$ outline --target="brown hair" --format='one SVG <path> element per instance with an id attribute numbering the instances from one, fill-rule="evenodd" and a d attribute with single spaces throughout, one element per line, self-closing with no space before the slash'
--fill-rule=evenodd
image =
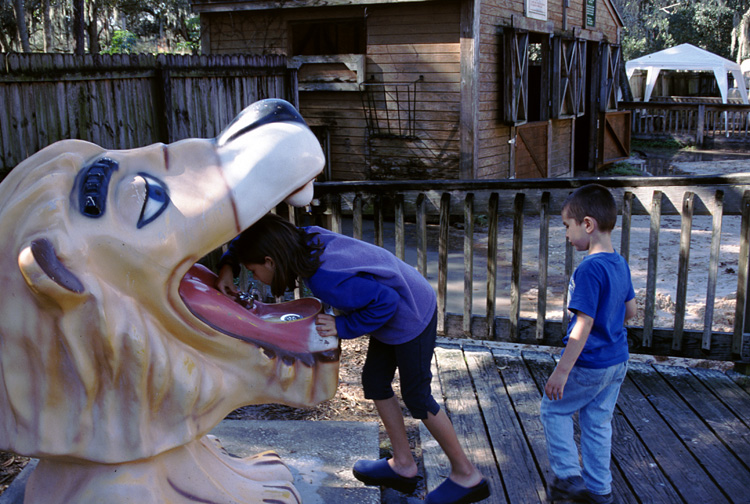
<path id="1" fill-rule="evenodd" d="M 298 228 L 285 219 L 270 212 L 246 230 L 241 233 L 236 244 L 238 261 L 242 264 L 264 264 L 266 256 L 272 258 L 275 264 L 275 268 L 271 285 L 271 290 L 274 296 L 282 296 L 286 290 L 291 290 L 295 288 L 298 277 L 307 278 L 316 272 L 321 263 L 320 256 L 325 246 L 317 240 L 312 240 L 318 233 L 308 233 L 302 229 Z"/>
<path id="2" fill-rule="evenodd" d="M 588 216 L 596 220 L 599 230 L 606 232 L 611 232 L 615 227 L 617 216 L 617 208 L 615 200 L 610 191 L 605 187 L 599 184 L 587 184 L 577 189 L 567 197 L 563 205 L 563 211 L 580 223 Z"/>

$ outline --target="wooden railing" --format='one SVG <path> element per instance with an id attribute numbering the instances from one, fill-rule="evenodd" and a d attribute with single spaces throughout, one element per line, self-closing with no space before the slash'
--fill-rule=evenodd
<path id="1" fill-rule="evenodd" d="M 632 137 L 640 139 L 666 137 L 685 139 L 698 146 L 706 146 L 711 143 L 726 142 L 750 142 L 750 105 L 713 103 L 677 102 L 670 103 L 654 102 L 618 102 L 619 110 L 632 110 Z"/>
<path id="2" fill-rule="evenodd" d="M 437 281 L 439 333 L 449 337 L 469 337 L 558 346 L 569 316 L 566 309 L 567 285 L 575 264 L 581 258 L 566 241 L 560 218 L 562 202 L 572 190 L 595 179 L 377 182 L 328 182 L 316 184 L 316 199 L 310 213 L 296 212 L 297 223 L 313 222 L 385 247 L 412 264 L 425 276 Z M 726 360 L 750 360 L 748 333 L 750 324 L 746 307 L 748 276 L 748 234 L 750 227 L 750 174 L 733 176 L 606 178 L 594 180 L 610 188 L 617 199 L 621 218 L 617 228 L 619 252 L 630 261 L 633 278 L 645 283 L 642 326 L 628 327 L 633 352 Z M 686 296 L 696 269 L 689 266 L 691 247 L 710 248 L 708 263 L 697 266 L 703 275 L 708 271 L 702 330 L 685 328 L 688 303 Z M 733 330 L 712 330 L 719 266 L 732 273 L 737 286 Z M 676 270 L 677 278 L 666 279 L 676 285 L 674 327 L 655 327 L 657 289 L 665 280 L 666 270 Z M 733 237 L 739 248 L 732 246 L 736 259 L 736 269 L 725 266 L 730 262 L 721 246 L 722 223 L 730 219 L 741 222 L 741 237 Z M 550 317 L 548 311 L 550 279 L 554 274 L 561 285 L 561 318 Z M 522 286 L 533 292 L 534 277 L 537 291 L 534 316 L 521 318 Z M 665 221 L 677 221 L 670 224 L 679 230 L 679 247 L 672 254 L 660 238 L 660 231 L 678 232 Z M 631 237 L 637 232 L 648 235 L 647 249 L 633 249 Z M 563 243 L 564 259 L 549 261 L 556 243 Z M 692 233 L 693 223 L 700 219 L 708 222 L 706 231 Z M 509 278 L 508 292 L 497 293 L 498 278 Z M 455 289 L 457 267 L 463 270 L 463 289 Z M 475 290 L 486 293 L 485 303 L 476 303 Z M 475 305 L 485 304 L 483 312 L 475 314 Z M 460 307 L 453 313 L 447 309 L 448 305 Z"/>

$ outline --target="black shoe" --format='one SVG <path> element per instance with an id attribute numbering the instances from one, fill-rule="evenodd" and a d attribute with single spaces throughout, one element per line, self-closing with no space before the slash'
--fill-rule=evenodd
<path id="1" fill-rule="evenodd" d="M 482 479 L 479 483 L 472 487 L 468 488 L 461 486 L 449 479 L 447 479 L 425 497 L 425 504 L 472 504 L 488 498 L 491 494 L 490 488 L 486 480 Z"/>
<path id="2" fill-rule="evenodd" d="M 366 485 L 373 486 L 383 486 L 395 489 L 400 492 L 409 494 L 414 492 L 420 479 L 419 475 L 410 478 L 404 477 L 396 473 L 390 466 L 386 457 L 375 461 L 365 460 L 360 460 L 356 462 L 353 468 L 353 473 L 355 477 Z"/>
<path id="3" fill-rule="evenodd" d="M 613 495 L 611 492 L 607 494 L 603 495 L 599 494 L 595 494 L 588 490 L 586 492 L 586 498 L 585 502 L 592 504 L 614 504 L 615 500 Z"/>
<path id="4" fill-rule="evenodd" d="M 588 502 L 588 497 L 589 493 L 581 476 L 574 476 L 562 479 L 555 476 L 551 484 L 548 485 L 547 494 L 549 501 L 553 501 L 572 500 L 582 502 Z"/>

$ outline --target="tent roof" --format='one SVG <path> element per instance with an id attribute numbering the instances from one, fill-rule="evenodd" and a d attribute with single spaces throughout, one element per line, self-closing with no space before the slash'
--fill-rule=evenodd
<path id="1" fill-rule="evenodd" d="M 720 66 L 724 68 L 728 71 L 741 69 L 739 64 L 710 52 L 687 43 L 684 43 L 674 47 L 666 49 L 625 62 L 627 72 L 637 69 L 646 69 L 649 67 L 658 67 L 669 70 L 698 70 L 713 71 L 715 67 Z"/>
<path id="2" fill-rule="evenodd" d="M 727 73 L 732 72 L 744 103 L 748 103 L 748 97 L 741 71 L 739 64 L 705 50 L 701 49 L 690 44 L 685 43 L 680 45 L 637 58 L 626 62 L 626 73 L 629 80 L 636 69 L 647 70 L 647 86 L 644 101 L 649 99 L 658 75 L 661 70 L 677 70 L 710 71 L 714 73 L 718 83 L 723 102 L 727 102 Z"/>

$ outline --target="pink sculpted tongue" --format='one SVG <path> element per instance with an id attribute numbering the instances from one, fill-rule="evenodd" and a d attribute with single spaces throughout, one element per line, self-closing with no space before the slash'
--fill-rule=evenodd
<path id="1" fill-rule="evenodd" d="M 214 288 L 216 275 L 204 266 L 197 264 L 190 269 L 181 282 L 179 289 L 180 296 L 194 315 L 215 329 L 236 338 L 267 344 L 287 352 L 298 353 L 308 353 L 320 350 L 320 348 L 311 348 L 311 344 L 317 335 L 315 328 L 315 316 L 321 311 L 321 302 L 315 298 L 304 298 L 284 303 L 268 304 L 255 301 L 251 308 L 246 308 L 234 300 L 224 295 Z"/>

